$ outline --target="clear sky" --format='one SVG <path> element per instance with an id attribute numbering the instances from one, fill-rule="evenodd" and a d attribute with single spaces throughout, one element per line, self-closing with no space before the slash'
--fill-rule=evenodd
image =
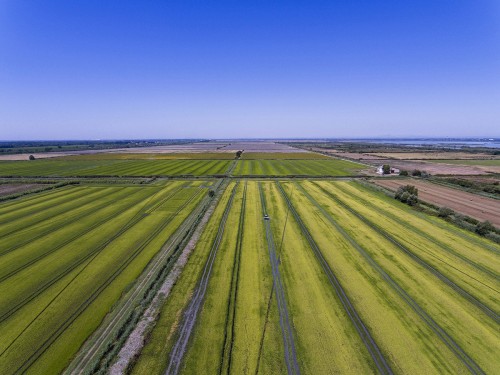
<path id="1" fill-rule="evenodd" d="M 200 1 L 0 0 L 0 140 L 46 139 L 194 138 L 277 137 L 473 136 L 500 136 L 500 0 L 338 0 L 322 1 L 306 0 Z"/>

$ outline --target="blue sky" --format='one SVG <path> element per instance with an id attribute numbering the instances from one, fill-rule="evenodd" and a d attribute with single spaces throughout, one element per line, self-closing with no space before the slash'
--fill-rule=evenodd
<path id="1" fill-rule="evenodd" d="M 258 1 L 36 1 L 0 0 L 0 139 L 76 139 L 284 137 L 466 136 L 500 136 L 500 2 L 493 0 L 468 0 Z"/>

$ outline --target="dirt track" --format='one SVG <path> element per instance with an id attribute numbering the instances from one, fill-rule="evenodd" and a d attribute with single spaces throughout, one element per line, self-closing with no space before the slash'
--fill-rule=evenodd
<path id="1" fill-rule="evenodd" d="M 458 212 L 472 217 L 482 221 L 487 220 L 491 222 L 494 226 L 500 227 L 500 200 L 492 199 L 484 197 L 474 194 L 443 186 L 428 182 L 415 180 L 375 180 L 376 184 L 390 189 L 395 190 L 400 186 L 410 184 L 416 186 L 419 191 L 419 198 L 430 203 L 440 206 L 446 206 Z"/>

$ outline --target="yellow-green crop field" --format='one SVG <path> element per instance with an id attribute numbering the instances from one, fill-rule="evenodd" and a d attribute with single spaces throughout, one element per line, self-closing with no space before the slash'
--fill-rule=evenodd
<path id="1" fill-rule="evenodd" d="M 110 359 L 96 359 L 75 371 L 75 363 L 106 323 L 162 251 L 170 240 L 184 225 L 200 226 L 200 233 L 170 291 L 157 306 L 157 313 L 143 337 L 143 341 L 126 366 L 127 374 L 372 374 L 497 374 L 500 364 L 499 296 L 500 288 L 500 246 L 487 239 L 412 208 L 354 180 L 261 180 L 253 178 L 227 178 L 209 182 L 202 180 L 157 181 L 151 184 L 89 184 L 71 185 L 0 203 L 0 369 L 2 374 L 27 373 L 40 374 L 73 373 L 107 373 L 116 359 L 115 353 Z M 205 202 L 211 202 L 202 221 L 189 221 Z M 117 339 L 105 352 L 112 353 L 113 345 L 124 345 Z M 247 160 L 241 162 L 262 164 L 263 160 Z M 324 160 L 308 160 L 319 167 Z"/>
<path id="2" fill-rule="evenodd" d="M 64 369 L 83 343 L 95 329 L 127 288 L 141 273 L 145 267 L 208 191 L 201 182 L 171 182 L 161 186 L 73 186 L 0 205 L 0 373 L 5 374 L 23 372 L 45 374 L 59 373 Z"/>
<path id="3" fill-rule="evenodd" d="M 299 153 L 292 159 L 285 159 L 286 156 L 273 154 L 254 154 L 251 160 L 234 160 L 234 155 L 230 154 L 233 160 L 228 160 L 227 154 L 222 154 L 226 158 L 221 158 L 217 153 L 215 158 L 209 154 L 138 154 L 104 154 L 83 155 L 34 160 L 0 161 L 0 177 L 54 177 L 58 176 L 69 177 L 132 177 L 171 176 L 190 177 L 214 176 L 219 177 L 227 175 L 242 176 L 298 176 L 302 175 L 321 176 L 350 176 L 358 174 L 364 166 L 354 162 L 322 157 L 322 155 L 312 158 L 309 153 Z"/>
<path id="4" fill-rule="evenodd" d="M 352 373 L 443 374 L 496 373 L 500 359 L 498 309 L 500 248 L 492 242 L 433 217 L 427 216 L 356 182 L 305 181 L 295 182 L 243 181 L 229 185 L 195 250 L 162 310 L 157 324 L 132 369 L 133 374 L 153 373 L 216 374 L 294 373 L 293 361 L 297 360 L 298 372 L 307 374 Z M 176 344 L 183 338 L 188 305 L 197 293 L 225 210 L 228 216 L 211 271 L 204 298 L 179 361 Z M 281 283 L 274 280 L 265 228 L 265 221 L 270 223 Z M 294 350 L 289 352 L 283 343 L 289 340 L 285 321 L 289 319 Z M 276 290 L 279 286 L 284 292 L 286 308 L 278 307 Z"/>

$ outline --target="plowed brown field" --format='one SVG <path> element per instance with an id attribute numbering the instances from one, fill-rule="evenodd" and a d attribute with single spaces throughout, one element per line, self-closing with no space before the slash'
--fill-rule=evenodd
<path id="1" fill-rule="evenodd" d="M 419 198 L 427 202 L 440 206 L 446 206 L 460 213 L 464 214 L 482 221 L 487 220 L 491 222 L 494 226 L 500 227 L 500 200 L 492 199 L 474 194 L 442 186 L 428 182 L 413 180 L 375 180 L 376 184 L 390 189 L 395 190 L 400 186 L 410 184 L 416 186 L 419 191 Z"/>

